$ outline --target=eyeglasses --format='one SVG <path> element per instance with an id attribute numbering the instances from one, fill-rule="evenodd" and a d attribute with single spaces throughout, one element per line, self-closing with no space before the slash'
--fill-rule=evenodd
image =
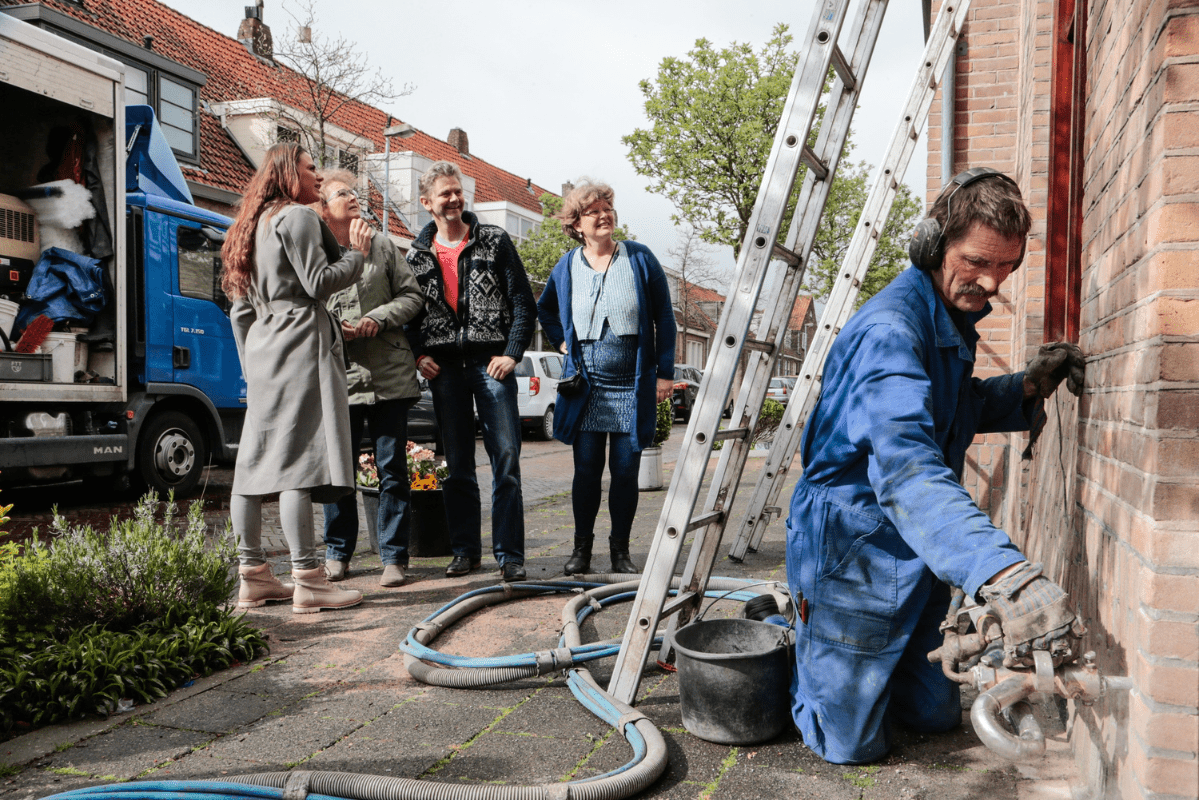
<path id="1" fill-rule="evenodd" d="M 343 189 L 334 193 L 329 199 L 330 200 L 345 198 L 349 199 L 360 200 L 360 197 L 358 193 L 352 190 L 347 189 Z"/>
<path id="2" fill-rule="evenodd" d="M 615 210 L 611 207 L 604 207 L 606 208 L 592 209 L 582 212 L 580 216 L 592 218 L 596 218 L 603 214 L 610 215 L 615 215 Z"/>

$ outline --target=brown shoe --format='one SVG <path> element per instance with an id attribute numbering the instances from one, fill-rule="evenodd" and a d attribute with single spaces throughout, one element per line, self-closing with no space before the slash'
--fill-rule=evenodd
<path id="1" fill-rule="evenodd" d="M 302 614 L 309 613 L 317 613 L 324 609 L 337 609 L 350 607 L 359 604 L 363 598 L 361 591 L 338 589 L 331 585 L 322 566 L 311 569 L 293 569 L 293 577 L 295 584 L 295 591 L 293 597 L 293 612 Z"/>
<path id="2" fill-rule="evenodd" d="M 406 580 L 405 568 L 403 565 L 391 564 L 386 564 L 384 568 L 380 583 L 381 587 L 397 587 L 403 585 Z"/>
<path id="3" fill-rule="evenodd" d="M 324 565 L 324 569 L 326 576 L 330 582 L 339 582 L 346 578 L 348 571 L 348 566 L 347 562 L 335 560 L 327 560 Z"/>
<path id="4" fill-rule="evenodd" d="M 294 586 L 282 584 L 274 575 L 268 562 L 254 567 L 239 566 L 240 585 L 237 607 L 242 608 L 260 607 L 271 601 L 281 601 L 293 599 Z"/>

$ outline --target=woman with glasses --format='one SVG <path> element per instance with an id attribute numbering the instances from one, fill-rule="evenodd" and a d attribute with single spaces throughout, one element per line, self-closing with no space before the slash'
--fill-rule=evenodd
<path id="1" fill-rule="evenodd" d="M 369 429 L 380 479 L 377 525 L 380 557 L 384 567 L 380 582 L 383 587 L 398 587 L 405 582 L 409 558 L 410 496 L 406 454 L 408 409 L 421 396 L 414 357 L 402 327 L 421 310 L 425 302 L 410 267 L 387 236 L 378 232 L 373 236 L 361 278 L 353 285 L 339 291 L 325 305 L 339 319 L 346 344 L 352 454 L 356 455 L 365 422 Z M 343 581 L 356 546 L 359 526 L 356 498 L 351 494 L 325 506 L 326 573 L 330 581 Z M 344 252 L 350 249 L 350 225 L 361 217 L 360 200 L 352 188 L 356 177 L 346 169 L 321 170 L 321 214 Z"/>
<path id="2" fill-rule="evenodd" d="M 318 202 L 321 179 L 311 156 L 296 143 L 281 143 L 270 148 L 244 193 L 242 204 L 223 246 L 222 288 L 233 301 L 230 317 L 247 387 L 245 416 L 236 463 L 229 513 L 239 544 L 239 607 L 258 607 L 271 600 L 291 600 L 296 614 L 357 605 L 363 599 L 360 592 L 337 589 L 328 582 L 316 552 L 312 502 L 329 502 L 354 491 L 354 467 L 350 457 L 347 392 L 340 327 L 322 304 L 331 294 L 353 284 L 362 272 L 364 256 L 370 250 L 371 230 L 361 219 L 351 223 L 348 234 L 352 249 L 336 261 L 327 253 L 321 219 L 309 205 Z M 290 548 L 294 586 L 283 586 L 272 573 L 261 544 L 261 497 L 278 492 L 281 525 Z"/>
<path id="3" fill-rule="evenodd" d="M 595 523 L 601 500 L 601 480 L 607 455 L 610 476 L 609 507 L 611 523 L 609 542 L 611 573 L 639 573 L 629 554 L 630 532 L 638 501 L 637 481 L 642 450 L 652 444 L 656 425 L 656 404 L 672 395 L 676 328 L 666 275 L 650 250 L 637 242 L 613 240 L 616 221 L 613 190 L 606 185 L 586 181 L 568 193 L 557 216 L 566 234 L 582 245 L 565 254 L 552 271 L 539 302 L 539 320 L 549 339 L 567 356 L 562 378 L 581 375 L 581 386 L 567 397 L 561 392 L 555 410 L 554 437 L 573 447 L 575 473 L 573 483 L 574 549 L 563 570 L 567 574 L 590 573 Z"/>

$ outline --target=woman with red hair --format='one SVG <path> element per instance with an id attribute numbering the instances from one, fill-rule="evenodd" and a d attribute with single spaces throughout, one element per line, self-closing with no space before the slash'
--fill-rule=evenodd
<path id="1" fill-rule="evenodd" d="M 258 607 L 270 600 L 292 600 L 295 613 L 315 613 L 324 608 L 343 608 L 361 603 L 361 592 L 334 588 L 327 580 L 316 549 L 312 502 L 330 502 L 355 489 L 342 336 L 338 322 L 326 310 L 325 301 L 335 292 L 353 284 L 361 275 L 373 232 L 365 222 L 356 219 L 350 229 L 351 250 L 332 264 L 338 248 L 326 249 L 324 241 L 334 239 L 310 205 L 319 201 L 320 180 L 312 157 L 297 144 L 285 143 L 272 146 L 245 192 L 241 207 L 222 250 L 224 292 L 234 301 L 230 315 L 247 387 L 247 409 L 236 463 L 230 510 L 239 545 L 239 607 Z M 294 586 L 284 586 L 274 577 L 261 546 L 261 496 L 280 493 L 280 519 L 291 555 Z"/>

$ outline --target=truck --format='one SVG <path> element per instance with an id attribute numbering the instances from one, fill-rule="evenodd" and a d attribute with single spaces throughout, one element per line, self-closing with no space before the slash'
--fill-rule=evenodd
<path id="1" fill-rule="evenodd" d="M 54 351 L 22 355 L 0 345 L 0 486 L 88 479 L 185 495 L 195 488 L 206 465 L 234 460 L 245 412 L 246 390 L 228 316 L 229 303 L 220 288 L 220 247 L 231 219 L 195 205 L 182 172 L 149 106 L 125 105 L 125 68 L 119 61 L 0 13 L 0 197 L 0 268 L 8 269 L 8 281 L 0 284 L 10 309 L 28 300 L 22 297 L 30 253 L 40 253 L 38 219 L 24 199 L 45 170 L 48 152 L 64 129 L 81 138 L 83 150 L 95 155 L 90 183 L 98 223 L 106 228 L 112 244 L 100 261 L 110 289 L 105 305 L 88 325 L 57 335 Z"/>

